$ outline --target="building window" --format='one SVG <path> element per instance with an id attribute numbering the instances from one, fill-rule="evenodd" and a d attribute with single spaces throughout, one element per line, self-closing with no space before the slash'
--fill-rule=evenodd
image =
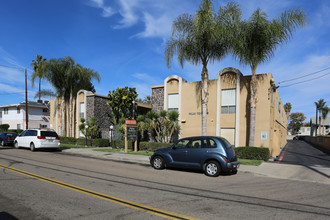
<path id="1" fill-rule="evenodd" d="M 44 113 L 47 113 L 48 111 L 47 107 L 46 109 L 45 107 L 43 110 Z"/>
<path id="2" fill-rule="evenodd" d="M 227 90 L 222 90 L 221 101 L 221 113 L 224 114 L 231 114 L 236 113 L 236 89 L 225 89 Z"/>
<path id="3" fill-rule="evenodd" d="M 47 128 L 47 125 L 44 125 L 40 124 L 40 128 Z"/>
<path id="4" fill-rule="evenodd" d="M 179 94 L 168 94 L 168 111 L 178 111 L 179 109 Z"/>
<path id="5" fill-rule="evenodd" d="M 21 124 L 17 124 L 17 129 L 21 129 Z"/>
<path id="6" fill-rule="evenodd" d="M 4 108 L 4 114 L 8 114 L 8 108 Z"/>
<path id="7" fill-rule="evenodd" d="M 17 107 L 17 114 L 20 114 L 20 107 Z"/>
<path id="8" fill-rule="evenodd" d="M 85 103 L 84 102 L 80 102 L 80 118 L 85 118 Z"/>

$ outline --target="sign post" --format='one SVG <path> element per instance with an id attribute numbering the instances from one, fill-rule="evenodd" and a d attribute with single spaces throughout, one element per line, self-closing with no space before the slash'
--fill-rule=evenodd
<path id="1" fill-rule="evenodd" d="M 137 128 L 137 124 L 136 120 L 126 120 L 125 125 L 125 151 L 127 154 L 128 150 L 128 141 L 134 141 L 134 151 L 137 152 L 137 133 L 138 135 Z"/>

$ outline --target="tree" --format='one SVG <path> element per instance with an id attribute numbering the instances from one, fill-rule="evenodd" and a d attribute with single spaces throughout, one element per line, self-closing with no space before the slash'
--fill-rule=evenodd
<path id="1" fill-rule="evenodd" d="M 207 66 L 209 62 L 220 60 L 226 56 L 229 52 L 233 36 L 235 25 L 240 18 L 242 12 L 238 9 L 238 5 L 234 3 L 229 3 L 223 8 L 220 7 L 218 14 L 214 13 L 213 8 L 212 0 L 203 0 L 200 5 L 194 16 L 187 14 L 180 15 L 173 23 L 172 28 L 173 29 L 172 36 L 166 43 L 165 52 L 165 56 L 168 68 L 175 53 L 177 53 L 178 60 L 182 68 L 186 60 L 194 65 L 202 64 L 201 83 L 202 81 L 201 92 L 202 120 L 202 135 L 206 135 L 207 131 L 207 116 L 208 94 L 209 75 Z"/>
<path id="2" fill-rule="evenodd" d="M 289 117 L 292 107 L 291 103 L 287 103 L 284 105 L 284 109 L 286 113 L 287 118 L 289 118 Z"/>
<path id="3" fill-rule="evenodd" d="M 125 87 L 123 88 L 118 88 L 115 90 L 109 91 L 108 98 L 109 96 L 109 100 L 106 104 L 110 106 L 113 117 L 112 121 L 114 125 L 118 125 L 121 118 L 129 119 L 127 118 L 132 118 L 133 105 L 133 101 L 135 102 L 136 99 L 138 95 L 135 88 Z"/>
<path id="4" fill-rule="evenodd" d="M 156 111 L 150 110 L 145 117 L 141 117 L 141 116 L 138 117 L 139 125 L 139 129 L 141 132 L 145 130 L 149 130 L 151 132 L 149 133 L 154 133 L 156 134 L 156 138 L 155 138 L 157 142 L 168 142 L 166 143 L 173 141 L 173 135 L 178 131 L 179 127 L 178 119 L 179 117 L 179 113 L 175 111 L 171 111 L 169 112 L 165 110 L 163 110 L 159 113 L 155 112 Z"/>
<path id="5" fill-rule="evenodd" d="M 290 119 L 289 128 L 292 130 L 293 134 L 297 134 L 302 126 L 303 122 L 306 118 L 303 113 L 301 113 L 297 112 L 299 113 L 294 113 L 290 114 Z"/>
<path id="6" fill-rule="evenodd" d="M 98 131 L 98 127 L 96 123 L 96 120 L 93 116 L 87 123 L 85 119 L 86 118 L 80 118 L 81 125 L 80 123 L 79 128 L 79 129 L 84 135 L 85 136 L 92 138 L 96 138 L 97 136 Z M 88 128 L 86 130 L 86 126 L 87 124 Z"/>
<path id="7" fill-rule="evenodd" d="M 286 42 L 291 38 L 296 27 L 304 25 L 305 21 L 305 14 L 299 10 L 286 11 L 282 13 L 280 17 L 271 21 L 267 20 L 267 14 L 258 9 L 251 15 L 248 21 L 242 21 L 240 25 L 239 31 L 234 43 L 233 53 L 235 58 L 243 65 L 250 66 L 252 73 L 249 92 L 250 94 L 250 123 L 249 128 L 250 132 L 249 141 L 249 146 L 254 146 L 256 112 L 257 95 L 257 81 L 256 72 L 258 65 L 271 59 L 273 56 L 277 47 Z"/>
<path id="8" fill-rule="evenodd" d="M 70 127 L 69 132 L 69 136 L 72 136 L 72 101 L 76 96 L 77 92 L 81 89 L 85 89 L 90 91 L 95 92 L 94 86 L 91 82 L 91 80 L 95 79 L 100 82 L 100 77 L 98 73 L 91 69 L 85 68 L 80 65 L 75 63 L 74 59 L 70 57 L 64 57 L 66 58 L 52 59 L 46 62 L 46 79 L 51 83 L 53 87 L 56 91 L 57 97 L 61 99 L 62 125 L 61 134 L 66 136 L 66 121 L 65 112 L 67 107 L 65 106 L 69 105 L 69 119 L 70 117 L 69 125 Z"/>
<path id="9" fill-rule="evenodd" d="M 140 98 L 139 98 L 136 100 L 138 103 L 147 104 L 151 105 L 152 103 L 152 96 L 147 96 L 143 98 L 143 100 Z"/>
<path id="10" fill-rule="evenodd" d="M 321 114 L 322 114 L 321 112 L 322 110 L 325 106 L 326 102 L 323 100 L 325 99 L 321 99 L 316 102 L 314 102 L 314 103 L 316 107 L 316 129 L 315 136 L 317 136 L 317 134 L 318 126 L 320 129 L 321 119 Z M 318 118 L 318 114 L 320 113 L 320 115 Z M 318 124 L 318 119 L 319 121 L 319 126 Z"/>
<path id="11" fill-rule="evenodd" d="M 323 135 L 325 135 L 325 121 L 330 110 L 329 107 L 325 106 L 322 110 L 322 114 L 323 124 Z"/>
<path id="12" fill-rule="evenodd" d="M 37 93 L 36 96 L 40 98 L 38 99 L 41 100 L 41 97 L 43 93 L 41 93 L 41 81 L 44 77 L 45 79 L 45 66 L 46 58 L 42 58 L 42 56 L 41 55 L 37 55 L 36 58 L 36 60 L 32 60 L 31 66 L 33 67 L 33 72 L 31 76 L 31 79 L 32 87 L 34 87 L 34 83 L 36 78 L 40 79 L 39 80 L 39 88 Z"/>

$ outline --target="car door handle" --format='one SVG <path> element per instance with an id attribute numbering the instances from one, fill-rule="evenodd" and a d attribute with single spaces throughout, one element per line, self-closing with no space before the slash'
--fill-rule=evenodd
<path id="1" fill-rule="evenodd" d="M 189 151 L 186 150 L 183 152 L 187 153 Z"/>
<path id="2" fill-rule="evenodd" d="M 208 151 L 209 150 L 205 150 L 206 154 Z"/>

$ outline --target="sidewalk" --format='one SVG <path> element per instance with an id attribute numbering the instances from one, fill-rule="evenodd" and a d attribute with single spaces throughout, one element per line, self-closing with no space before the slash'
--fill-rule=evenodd
<path id="1" fill-rule="evenodd" d="M 267 176 L 268 177 L 286 179 L 313 182 L 326 184 L 330 184 L 330 168 L 324 167 L 310 167 L 295 165 L 281 164 L 274 162 L 265 162 L 258 166 L 240 165 L 239 172 L 253 173 L 255 175 Z M 139 164 L 141 165 L 150 166 L 149 158 L 148 156 L 128 154 L 114 153 L 108 152 L 96 151 L 93 149 L 101 149 L 99 148 L 72 148 L 70 149 L 63 149 L 61 153 L 66 154 L 93 158 L 107 160 L 122 162 Z"/>

